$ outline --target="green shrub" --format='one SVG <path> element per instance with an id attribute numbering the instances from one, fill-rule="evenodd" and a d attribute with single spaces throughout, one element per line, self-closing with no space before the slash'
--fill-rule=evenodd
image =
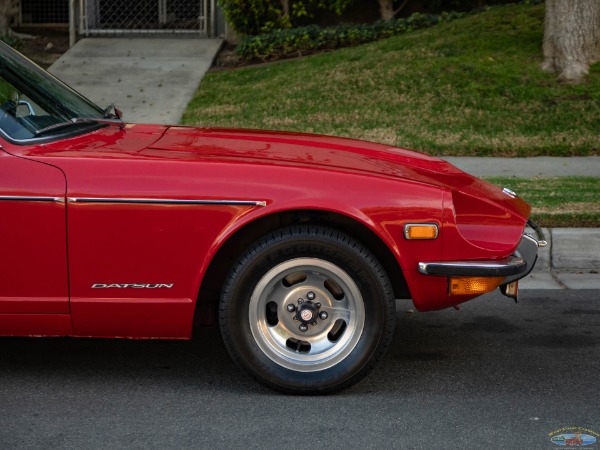
<path id="1" fill-rule="evenodd" d="M 401 34 L 407 31 L 429 27 L 465 16 L 465 13 L 451 12 L 438 15 L 429 15 L 416 13 L 407 18 L 401 18 L 388 21 L 379 21 L 372 24 L 343 24 L 332 27 L 322 28 L 315 25 L 290 29 L 281 29 L 268 33 L 243 38 L 236 48 L 236 55 L 243 61 L 259 60 L 266 61 L 295 56 L 299 56 L 325 50 L 335 49 L 343 47 L 353 46 Z"/>
<path id="2" fill-rule="evenodd" d="M 353 0 L 219 0 L 219 4 L 223 10 L 228 21 L 237 33 L 244 35 L 257 35 L 263 33 L 268 33 L 274 30 L 295 27 L 299 25 L 308 18 L 313 18 L 315 13 L 320 10 L 328 10 L 340 15 Z M 284 2 L 288 5 L 288 14 L 284 10 Z"/>

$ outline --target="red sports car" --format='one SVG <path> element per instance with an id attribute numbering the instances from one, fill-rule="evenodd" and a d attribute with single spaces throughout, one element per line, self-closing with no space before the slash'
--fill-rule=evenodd
<path id="1" fill-rule="evenodd" d="M 440 159 L 389 146 L 339 138 L 294 133 L 129 124 L 122 121 L 116 108 L 103 110 L 2 43 L 0 57 L 0 335 L 191 339 L 194 324 L 220 324 L 226 346 L 236 362 L 268 387 L 291 393 L 323 393 L 342 389 L 361 379 L 382 357 L 391 340 L 395 321 L 395 299 L 412 299 L 417 310 L 426 311 L 454 306 L 500 287 L 504 294 L 517 298 L 517 281 L 532 270 L 543 236 L 523 234 L 531 207 L 513 193 L 471 176 Z"/>

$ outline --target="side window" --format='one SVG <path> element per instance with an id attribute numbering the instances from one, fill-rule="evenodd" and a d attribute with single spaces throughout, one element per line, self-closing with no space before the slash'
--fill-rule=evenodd
<path id="1" fill-rule="evenodd" d="M 0 133 L 11 141 L 24 142 L 34 139 L 50 139 L 54 136 L 76 134 L 104 126 L 97 120 L 103 120 L 107 114 L 100 108 L 22 56 L 4 43 L 0 42 Z"/>
<path id="2" fill-rule="evenodd" d="M 0 104 L 4 104 L 6 101 L 13 100 L 16 94 L 16 90 L 11 84 L 7 82 L 2 78 L 0 76 Z"/>
<path id="3" fill-rule="evenodd" d="M 35 136 L 35 131 L 56 122 L 46 111 L 2 77 L 0 75 L 0 129 L 9 136 L 16 139 L 27 139 Z"/>

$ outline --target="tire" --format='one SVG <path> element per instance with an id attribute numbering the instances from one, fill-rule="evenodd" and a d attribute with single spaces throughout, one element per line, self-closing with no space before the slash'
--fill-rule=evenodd
<path id="1" fill-rule="evenodd" d="M 324 226 L 309 225 L 284 228 L 268 234 L 251 245 L 234 264 L 226 280 L 221 298 L 219 316 L 221 329 L 225 344 L 234 361 L 263 384 L 275 390 L 295 394 L 317 394 L 334 392 L 348 387 L 363 378 L 383 356 L 391 340 L 395 323 L 395 302 L 391 284 L 383 268 L 370 251 L 348 235 Z"/>

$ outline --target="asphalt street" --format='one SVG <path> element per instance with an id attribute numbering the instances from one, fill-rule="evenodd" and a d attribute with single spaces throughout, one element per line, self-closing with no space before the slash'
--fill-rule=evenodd
<path id="1" fill-rule="evenodd" d="M 412 312 L 410 302 L 399 302 L 397 326 L 393 346 L 377 369 L 365 381 L 340 394 L 323 397 L 294 397 L 273 393 L 250 380 L 229 359 L 216 328 L 200 329 L 191 342 L 63 339 L 0 338 L 0 449 L 16 449 L 255 448 L 393 448 L 422 449 L 511 448 L 544 449 L 559 448 L 550 441 L 550 434 L 565 427 L 579 426 L 600 434 L 600 307 L 598 290 L 524 290 L 519 305 L 495 293 L 463 305 L 462 309 L 427 313 Z M 600 448 L 598 443 L 585 448 Z"/>

